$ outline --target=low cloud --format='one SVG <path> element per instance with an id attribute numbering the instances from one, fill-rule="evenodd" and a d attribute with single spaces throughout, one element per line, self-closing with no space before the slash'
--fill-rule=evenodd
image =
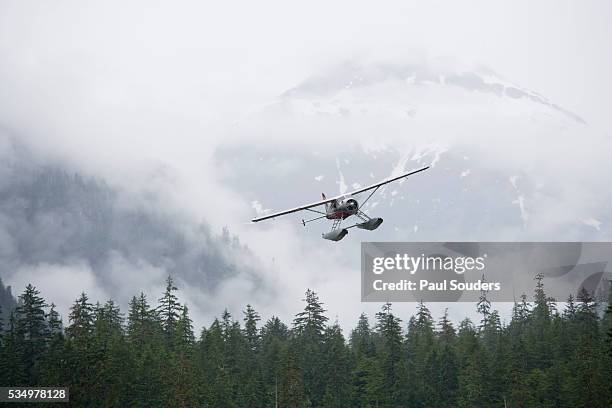
<path id="1" fill-rule="evenodd" d="M 62 315 L 64 323 L 68 323 L 69 308 L 79 296 L 83 292 L 87 293 L 92 302 L 98 301 L 103 302 L 107 299 L 114 297 L 101 286 L 95 273 L 85 261 L 76 261 L 65 265 L 40 263 L 35 265 L 24 265 L 15 271 L 15 273 L 8 277 L 8 281 L 14 288 L 20 290 L 15 295 L 20 294 L 22 289 L 29 284 L 36 286 L 47 303 L 56 303 L 58 312 Z"/>
<path id="2" fill-rule="evenodd" d="M 319 291 L 331 312 L 352 323 L 362 308 L 373 312 L 379 305 L 360 305 L 357 288 L 359 240 L 373 237 L 353 232 L 338 246 L 319 239 L 321 230 L 304 230 L 296 217 L 254 226 L 247 223 L 256 212 L 317 200 L 321 191 L 334 192 L 356 183 L 364 185 L 415 165 L 436 164 L 427 181 L 412 180 L 399 186 L 392 211 L 383 196 L 370 205 L 396 225 L 385 222 L 375 239 L 610 239 L 609 138 L 597 127 L 586 126 L 577 118 L 609 125 L 609 74 L 612 59 L 602 51 L 600 28 L 611 30 L 604 13 L 596 7 L 585 16 L 556 14 L 554 18 L 589 29 L 574 32 L 558 25 L 527 26 L 550 16 L 550 6 L 519 2 L 501 12 L 486 1 L 474 8 L 448 4 L 443 14 L 437 5 L 389 5 L 375 12 L 349 2 L 327 5 L 323 16 L 314 6 L 244 4 L 239 14 L 230 6 L 104 2 L 93 6 L 71 1 L 54 4 L 4 1 L 0 7 L 0 130 L 0 253 L 3 279 L 9 277 L 16 293 L 29 278 L 39 283 L 48 300 L 71 304 L 75 287 L 91 291 L 93 297 L 129 297 L 133 292 L 147 291 L 153 304 L 160 295 L 166 273 L 175 273 L 185 301 L 201 323 L 227 306 L 235 315 L 250 301 L 266 315 L 278 314 L 287 319 L 301 307 L 300 299 L 307 286 Z M 82 206 L 72 191 L 78 188 L 44 190 L 44 177 L 60 171 L 89 184 L 106 184 Z M 481 60 L 519 78 L 512 82 L 455 61 L 449 74 L 447 60 L 429 57 L 451 53 Z M 357 73 L 371 82 L 363 87 L 337 55 L 344 55 L 366 71 Z M 560 101 L 542 97 L 514 83 L 522 81 L 539 90 L 553 89 Z M 81 218 L 76 214 L 107 205 L 109 199 L 114 211 Z M 522 206 L 512 204 L 520 195 L 506 180 L 518 173 Z M 470 177 L 456 177 L 465 169 L 464 156 L 470 156 Z M 416 66 L 422 73 L 403 75 L 402 66 Z M 46 267 L 54 270 L 58 280 L 44 279 Z M 495 48 L 482 41 L 483 35 L 494 39 Z M 591 60 L 592 72 L 584 76 L 584 68 Z M 530 214 L 523 225 L 521 207 Z M 568 47 L 549 47 L 552 40 Z M 42 208 L 23 209 L 38 202 Z M 463 30 L 474 25 L 483 30 Z"/>

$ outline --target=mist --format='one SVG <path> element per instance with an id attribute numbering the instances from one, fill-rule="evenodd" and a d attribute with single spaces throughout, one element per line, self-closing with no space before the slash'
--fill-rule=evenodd
<path id="1" fill-rule="evenodd" d="M 316 187 L 284 177 L 303 172 L 311 183 L 322 174 L 327 191 L 337 188 L 341 170 L 350 186 L 370 173 L 359 174 L 337 157 L 392 147 L 391 161 L 377 168 L 377 176 L 387 177 L 395 168 L 438 160 L 437 171 L 454 166 L 468 149 L 476 164 L 469 169 L 480 168 L 502 179 L 513 211 L 499 230 L 450 224 L 447 229 L 422 221 L 417 232 L 408 221 L 376 239 L 470 238 L 475 239 L 556 239 L 561 232 L 568 239 L 605 239 L 610 234 L 609 182 L 604 152 L 609 151 L 612 55 L 609 48 L 611 7 L 607 2 L 587 1 L 577 7 L 571 2 L 513 2 L 500 5 L 487 2 L 394 2 L 375 7 L 347 2 L 296 5 L 274 2 L 216 5 L 197 2 L 107 2 L 101 3 L 4 1 L 0 6 L 0 127 L 3 224 L 0 233 L 0 255 L 10 268 L 0 273 L 16 294 L 30 280 L 47 290 L 42 294 L 65 310 L 82 289 L 99 301 L 115 296 L 123 304 L 143 289 L 153 301 L 160 295 L 166 274 L 176 273 L 184 299 L 200 326 L 227 307 L 238 317 L 244 304 L 251 301 L 264 315 L 279 314 L 287 320 L 300 309 L 300 298 L 307 286 L 319 291 L 330 312 L 343 323 L 352 323 L 362 309 L 372 312 L 379 306 L 359 304 L 358 239 L 344 246 L 330 246 L 288 218 L 263 227 L 247 225 L 254 213 L 253 200 L 269 208 L 313 197 Z M 507 80 L 539 94 L 585 121 L 583 125 L 549 108 L 518 105 L 510 114 L 483 120 L 491 112 L 455 111 L 458 106 L 482 106 L 471 91 L 450 91 L 455 103 L 439 107 L 440 95 L 430 104 L 437 108 L 427 117 L 420 106 L 411 125 L 390 117 L 338 119 L 304 115 L 287 92 L 352 60 L 363 66 L 400 65 L 416 60 L 428 66 L 447 58 L 459 61 L 453 70 L 472 70 L 485 65 Z M 46 224 L 19 217 L 8 218 L 26 189 L 36 196 L 36 179 L 51 169 L 84 178 L 85 183 L 99 184 L 111 197 L 113 220 L 142 213 L 155 229 L 139 242 L 128 230 L 109 233 L 115 243 L 103 248 L 104 260 L 100 265 L 74 248 L 67 252 L 53 245 L 61 215 L 46 208 Z M 265 184 L 255 173 L 248 180 L 240 167 L 254 158 L 256 149 L 274 157 L 285 155 L 284 165 L 258 170 L 272 174 Z M 190 258 L 179 268 L 157 259 L 163 251 L 153 244 L 160 240 L 184 239 L 187 248 L 170 261 Z M 231 269 L 216 285 L 209 285 L 206 274 L 197 272 L 195 254 L 203 251 L 213 262 L 208 271 Z M 384 85 L 366 89 L 365 99 L 388 101 L 398 87 Z M 533 111 L 554 117 L 547 132 L 533 132 L 529 126 Z M 298 116 L 269 114 L 271 108 L 289 105 Z M 416 185 L 425 202 L 439 198 L 438 192 Z M 225 226 L 240 241 L 237 249 L 223 239 Z M 299 149 L 321 151 L 318 160 L 292 153 Z M 36 250 L 18 252 L 17 242 L 32 244 L 38 235 Z M 473 192 L 495 180 L 484 178 L 471 186 Z M 559 144 L 559 122 L 570 128 Z M 16 235 L 35 224 L 32 235 Z M 438 316 L 445 305 L 435 305 L 433 313 Z M 355 293 L 347 301 L 336 293 Z M 63 230 L 67 240 L 79 234 Z M 499 140 L 491 144 L 491 134 L 499 134 Z"/>

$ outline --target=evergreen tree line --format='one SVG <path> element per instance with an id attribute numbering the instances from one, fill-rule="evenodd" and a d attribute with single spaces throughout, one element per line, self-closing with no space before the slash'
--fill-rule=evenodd
<path id="1" fill-rule="evenodd" d="M 330 323 L 316 292 L 306 290 L 304 310 L 297 314 L 290 327 L 275 316 L 263 323 L 258 313 L 248 304 L 239 320 L 226 311 L 196 336 L 187 306 L 180 303 L 174 281 L 168 277 L 166 290 L 154 307 L 143 293 L 131 300 L 126 317 L 112 300 L 94 305 L 83 292 L 70 309 L 68 325 L 64 327 L 53 304 L 48 305 L 34 286 L 27 285 L 4 328 L 0 327 L 0 386 L 69 386 L 72 406 L 191 407 L 592 407 L 612 407 L 612 308 L 601 319 L 596 312 L 594 301 L 585 289 L 570 297 L 561 311 L 545 293 L 542 276 L 537 276 L 533 302 L 524 295 L 514 306 L 510 323 L 504 324 L 483 293 L 476 307 L 482 320 L 475 323 L 466 318 L 455 327 L 446 313 L 436 322 L 424 302 L 418 304 L 416 314 L 404 322 L 392 312 L 391 304 L 384 304 L 372 323 L 364 313 L 346 339 L 338 323 Z"/>

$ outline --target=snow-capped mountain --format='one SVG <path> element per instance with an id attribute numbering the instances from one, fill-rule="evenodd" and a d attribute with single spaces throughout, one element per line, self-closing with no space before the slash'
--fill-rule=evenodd
<path id="1" fill-rule="evenodd" d="M 489 68 L 464 66 L 450 59 L 416 60 L 406 63 L 356 62 L 343 63 L 316 74 L 284 92 L 275 100 L 240 121 L 229 139 L 216 154 L 228 182 L 241 192 L 253 207 L 253 213 L 276 210 L 317 199 L 322 191 L 329 193 L 344 192 L 403 171 L 429 164 L 433 167 L 427 172 L 386 188 L 367 203 L 366 209 L 388 221 L 374 233 L 361 232 L 351 233 L 358 240 L 596 240 L 610 238 L 609 173 L 604 151 L 610 149 L 610 142 L 592 130 L 584 119 L 541 95 L 502 78 Z M 330 227 L 324 224 L 310 229 L 325 231 Z M 302 215 L 291 217 L 296 222 Z M 319 233 L 305 232 L 316 237 Z"/>

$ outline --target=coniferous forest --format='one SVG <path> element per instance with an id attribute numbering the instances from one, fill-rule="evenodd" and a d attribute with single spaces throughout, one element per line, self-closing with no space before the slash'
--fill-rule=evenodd
<path id="1" fill-rule="evenodd" d="M 168 277 L 165 291 L 157 301 L 142 294 L 133 297 L 125 314 L 112 300 L 94 304 L 84 292 L 73 304 L 66 322 L 62 322 L 53 304 L 48 304 L 37 288 L 29 285 L 19 297 L 17 307 L 7 315 L 0 339 L 0 382 L 2 386 L 69 386 L 71 406 L 102 407 L 489 407 L 612 407 L 612 308 L 599 317 L 595 302 L 585 290 L 568 298 L 561 309 L 546 295 L 542 277 L 537 276 L 533 296 L 524 296 L 514 306 L 510 322 L 504 324 L 483 293 L 476 307 L 481 321 L 464 320 L 454 325 L 446 314 L 435 320 L 424 303 L 418 304 L 414 317 L 395 316 L 391 304 L 384 304 L 372 321 L 362 314 L 349 334 L 327 318 L 325 308 L 315 292 L 306 290 L 303 310 L 289 323 L 273 317 L 263 322 L 256 310 L 247 304 L 241 317 L 226 312 L 202 330 L 194 330 L 187 305 L 181 305 L 176 284 Z"/>

